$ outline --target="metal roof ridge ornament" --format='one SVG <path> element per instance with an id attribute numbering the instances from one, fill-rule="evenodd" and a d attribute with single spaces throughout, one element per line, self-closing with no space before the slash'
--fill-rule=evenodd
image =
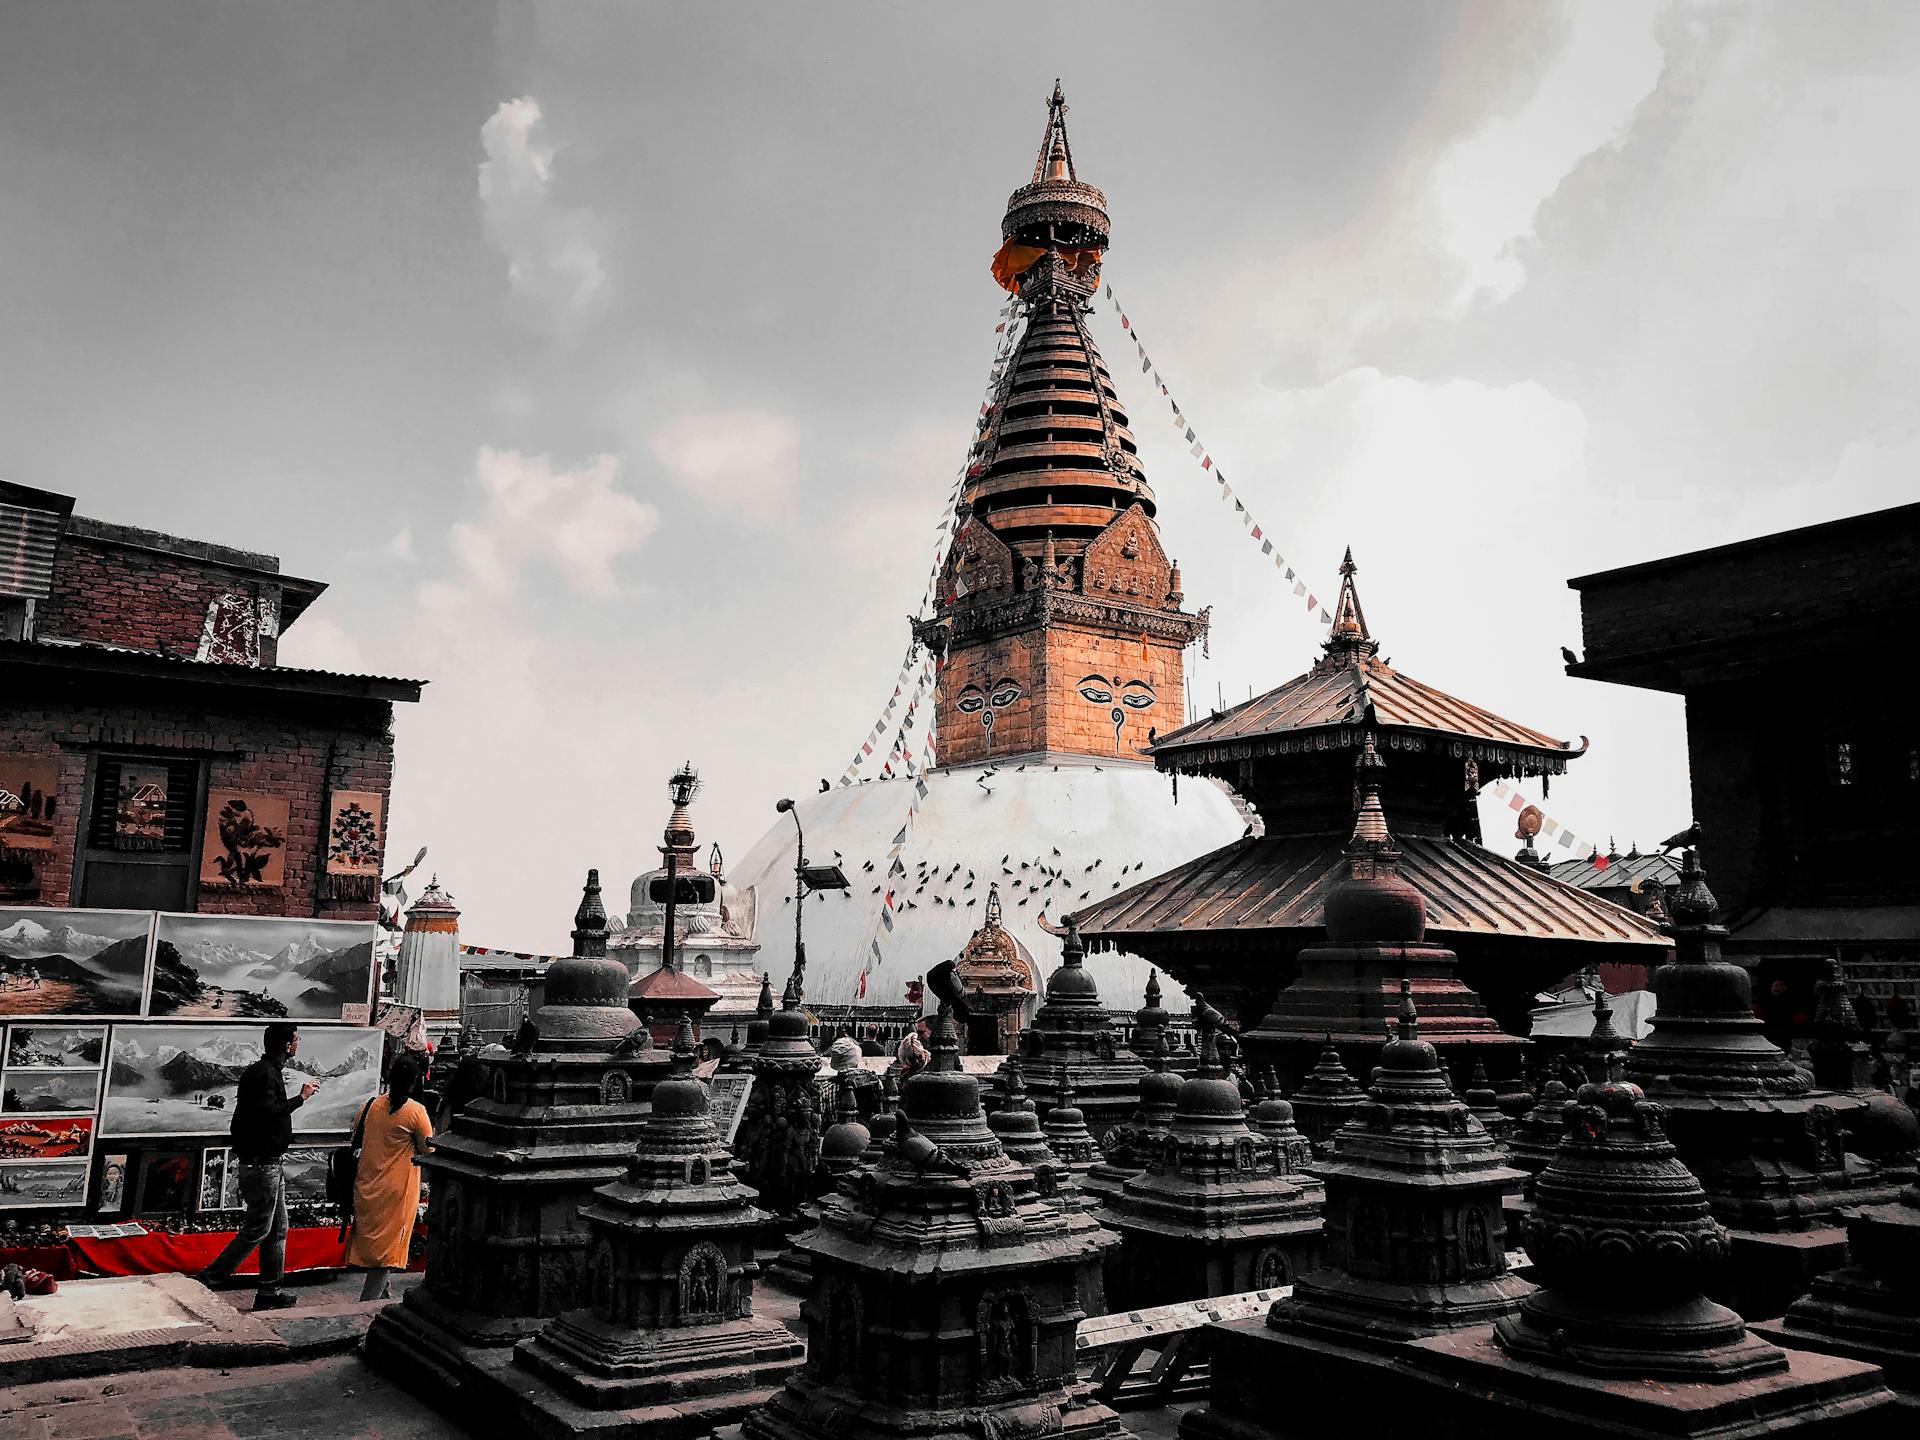
<path id="1" fill-rule="evenodd" d="M 1377 656 L 1380 645 L 1370 634 L 1354 580 L 1357 569 L 1350 544 L 1346 549 L 1339 571 L 1341 577 L 1340 588 L 1334 609 L 1334 620 L 1325 644 L 1325 657 L 1335 667 L 1355 666 L 1359 660 L 1370 660 Z"/>

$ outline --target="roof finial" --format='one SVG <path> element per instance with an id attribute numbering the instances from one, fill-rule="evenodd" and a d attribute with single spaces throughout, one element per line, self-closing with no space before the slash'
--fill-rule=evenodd
<path id="1" fill-rule="evenodd" d="M 1378 644 L 1372 640 L 1357 593 L 1354 577 L 1357 569 L 1350 546 L 1346 550 L 1340 568 L 1341 584 L 1327 645 L 1329 655 L 1340 654 L 1349 657 L 1363 651 L 1368 657 L 1378 653 Z"/>
<path id="2" fill-rule="evenodd" d="M 997 883 L 992 883 L 989 889 L 985 912 L 985 927 L 998 927 L 1002 925 L 1002 903 L 999 895 Z"/>
<path id="3" fill-rule="evenodd" d="M 1349 846 L 1350 851 L 1388 852 L 1393 850 L 1393 838 L 1388 827 L 1379 795 L 1385 764 L 1377 750 L 1373 734 L 1369 730 L 1364 737 L 1362 750 L 1355 762 L 1355 822 Z"/>
<path id="4" fill-rule="evenodd" d="M 1067 140 L 1064 118 L 1068 108 L 1065 102 L 1060 80 L 1057 76 L 1054 89 L 1047 102 L 1048 116 L 1032 179 L 1035 184 L 1045 179 L 1076 179 L 1070 148 Z"/>

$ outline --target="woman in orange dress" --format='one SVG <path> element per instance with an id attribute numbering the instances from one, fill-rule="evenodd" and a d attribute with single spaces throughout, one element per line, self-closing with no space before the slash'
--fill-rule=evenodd
<path id="1" fill-rule="evenodd" d="M 388 1277 L 392 1270 L 405 1268 L 419 1200 L 420 1181 L 416 1158 L 429 1149 L 433 1128 L 426 1109 L 414 1096 L 423 1081 L 423 1066 L 410 1055 L 403 1055 L 391 1066 L 386 1093 L 372 1098 L 362 1112 L 364 1130 L 355 1179 L 351 1236 L 346 1255 L 347 1267 L 364 1267 L 368 1272 L 361 1300 L 389 1298 Z"/>

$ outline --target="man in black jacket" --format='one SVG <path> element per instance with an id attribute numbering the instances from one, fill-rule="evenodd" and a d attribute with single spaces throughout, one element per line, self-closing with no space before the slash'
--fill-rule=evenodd
<path id="1" fill-rule="evenodd" d="M 263 1056 L 242 1072 L 231 1127 L 233 1158 L 238 1167 L 238 1190 L 246 1205 L 246 1214 L 233 1240 L 197 1278 L 209 1285 L 223 1284 L 256 1246 L 261 1255 L 255 1310 L 282 1309 L 295 1301 L 281 1289 L 288 1222 L 282 1163 L 292 1137 L 292 1113 L 318 1090 L 317 1083 L 304 1083 L 296 1097 L 288 1097 L 283 1065 L 298 1049 L 298 1029 L 291 1023 L 275 1022 L 265 1028 Z"/>

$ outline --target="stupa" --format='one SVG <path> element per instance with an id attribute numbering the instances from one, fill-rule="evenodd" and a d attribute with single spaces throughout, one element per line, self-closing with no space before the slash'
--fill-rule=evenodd
<path id="1" fill-rule="evenodd" d="M 407 1383 L 442 1395 L 456 1392 L 476 1374 L 510 1363 L 509 1347 L 553 1317 L 589 1302 L 585 1276 L 590 1235 L 578 1215 L 595 1190 L 622 1175 L 648 1115 L 648 1096 L 672 1066 L 627 1007 L 627 974 L 620 962 L 602 957 L 576 956 L 553 961 L 545 975 L 545 1001 L 523 1029 L 524 1052 L 476 1058 L 481 1094 L 466 1104 L 420 1162 L 430 1188 L 424 1281 L 378 1314 L 364 1344 L 368 1360 Z"/>
<path id="2" fill-rule="evenodd" d="M 1268 1142 L 1249 1130 L 1238 1086 L 1222 1073 L 1217 1058 L 1213 1011 L 1196 995 L 1195 1004 L 1203 1026 L 1200 1068 L 1181 1085 L 1170 1131 L 1148 1156 L 1145 1171 L 1132 1177 L 1095 1213 L 1100 1222 L 1122 1235 L 1122 1250 L 1110 1272 L 1118 1276 L 1110 1300 L 1117 1307 L 1136 1309 L 1284 1285 L 1318 1263 L 1322 1248 L 1321 1193 L 1277 1172 Z"/>
<path id="3" fill-rule="evenodd" d="M 966 1051 L 975 1054 L 1011 1054 L 1028 1017 L 1036 996 L 1036 976 L 1032 959 L 1025 946 L 1004 928 L 1000 886 L 989 883 L 984 918 L 954 962 L 954 978 L 964 994 L 969 1013 L 964 1038 Z"/>
<path id="4" fill-rule="evenodd" d="M 808 1331 L 806 1364 L 771 1402 L 746 1417 L 746 1440 L 884 1440 L 955 1435 L 1118 1440 L 1125 1434 L 1111 1410 L 1091 1399 L 1076 1374 L 1074 1338 L 1083 1310 L 1077 1287 L 1090 1255 L 1090 1241 L 1074 1236 L 1059 1206 L 1040 1194 L 1035 1170 L 1010 1158 L 981 1110 L 978 1081 L 960 1069 L 956 1034 L 944 1010 L 936 1023 L 933 1065 L 908 1080 L 892 1152 L 872 1171 L 827 1199 L 820 1226 L 797 1242 L 810 1252 L 817 1283 L 802 1308 Z"/>
<path id="5" fill-rule="evenodd" d="M 541 1437 L 590 1436 L 679 1440 L 734 1421 L 766 1401 L 804 1357 L 800 1340 L 778 1323 L 755 1316 L 752 1303 L 755 1237 L 778 1222 L 752 1204 L 753 1192 L 734 1177 L 732 1156 L 713 1128 L 705 1085 L 678 1075 L 654 1087 L 650 1117 L 621 1178 L 599 1189 L 580 1213 L 591 1237 L 587 1267 L 589 1304 L 561 1315 L 516 1348 L 519 1371 L 497 1399 L 496 1421 L 517 1400 L 528 1429 Z"/>
<path id="6" fill-rule="evenodd" d="M 1835 1214 L 1844 1205 L 1891 1204 L 1913 1172 L 1895 1156 L 1884 1166 L 1859 1155 L 1850 1132 L 1873 1133 L 1871 1108 L 1862 1094 L 1822 1089 L 1765 1036 L 1753 1008 L 1750 973 L 1720 955 L 1725 929 L 1714 922 L 1715 903 L 1695 851 L 1686 852 L 1680 886 L 1669 902 L 1676 958 L 1653 978 L 1659 1004 L 1649 1033 L 1626 1054 L 1626 1077 L 1669 1111 L 1665 1124 L 1682 1159 L 1703 1185 L 1716 1218 L 1732 1232 L 1734 1262 L 1714 1274 L 1715 1295 L 1752 1320 L 1779 1315 L 1810 1286 L 1813 1276 L 1845 1262 L 1845 1237 Z"/>
<path id="7" fill-rule="evenodd" d="M 1149 1072 L 1140 1081 L 1138 1105 L 1127 1121 L 1109 1127 L 1101 1151 L 1101 1158 L 1090 1167 L 1081 1181 L 1084 1192 L 1096 1203 L 1102 1203 L 1119 1194 L 1127 1179 L 1144 1172 L 1150 1156 L 1156 1153 L 1172 1124 L 1183 1080 L 1167 1067 L 1167 1043 L 1163 1034 Z"/>
<path id="8" fill-rule="evenodd" d="M 1315 1065 L 1292 1095 L 1296 1122 L 1320 1155 L 1329 1151 L 1337 1134 L 1366 1103 L 1366 1095 L 1347 1069 L 1329 1036 Z"/>
<path id="9" fill-rule="evenodd" d="M 1421 1037 L 1410 985 L 1403 988 L 1396 1037 L 1382 1050 L 1365 1105 L 1339 1133 L 1332 1156 L 1316 1166 L 1326 1185 L 1328 1265 L 1298 1278 L 1292 1296 L 1275 1302 L 1266 1318 L 1212 1326 L 1213 1370 L 1210 1405 L 1183 1418 L 1183 1439 L 1353 1433 L 1352 1396 L 1367 1393 L 1373 1408 L 1392 1409 L 1383 1389 L 1391 1385 L 1400 1341 L 1489 1322 L 1513 1311 L 1529 1287 L 1506 1270 L 1501 1197 L 1521 1182 L 1469 1110 L 1453 1094 L 1434 1047 Z M 1314 1375 L 1311 1388 L 1295 1383 L 1301 1374 Z"/>
<path id="10" fill-rule="evenodd" d="M 1410 980 L 1426 1038 L 1464 1082 L 1473 1063 L 1496 1065 L 1502 1077 L 1516 1072 L 1525 1042 L 1502 1032 L 1476 995 L 1459 980 L 1455 953 L 1427 940 L 1427 904 L 1422 892 L 1398 873 L 1402 852 L 1388 826 L 1380 795 L 1386 765 L 1369 730 L 1354 764 L 1355 807 L 1344 875 L 1326 894 L 1322 908 L 1327 940 L 1299 951 L 1297 978 L 1277 995 L 1270 1012 L 1245 1038 L 1254 1061 L 1277 1068 L 1286 1089 L 1301 1083 L 1326 1045 L 1333 1044 L 1350 1066 L 1369 1066 L 1388 1038 L 1402 980 Z M 1497 1119 L 1489 1089 L 1482 1110 Z"/>
<path id="11" fill-rule="evenodd" d="M 816 1078 L 820 1063 L 801 1004 L 805 957 L 789 974 L 780 1009 L 768 1020 L 767 1037 L 752 1058 L 754 1079 L 735 1141 L 735 1153 L 741 1157 L 743 1178 L 756 1190 L 762 1206 L 792 1223 L 799 1223 L 801 1207 L 812 1197 L 824 1122 Z"/>
<path id="12" fill-rule="evenodd" d="M 1084 966 L 1085 951 L 1071 918 L 1061 941 L 1062 963 L 1048 979 L 1045 999 L 1022 1037 L 1020 1051 L 1028 1088 L 1043 1113 L 1061 1101 L 1062 1087 L 1070 1087 L 1096 1141 L 1133 1111 L 1146 1070 L 1140 1059 L 1122 1048 L 1093 976 Z"/>
<path id="13" fill-rule="evenodd" d="M 1151 733 L 1172 731 L 1185 719 L 1185 650 L 1206 634 L 1207 618 L 1186 609 L 1182 575 L 1165 548 L 1125 403 L 1092 337 L 1092 303 L 1111 229 L 1104 195 L 1080 178 L 1066 136 L 1066 104 L 1055 89 L 1032 179 L 1008 199 L 995 278 L 1016 295 L 1025 324 L 987 408 L 960 496 L 958 525 L 938 573 L 932 613 L 914 625 L 917 645 L 946 659 L 932 700 L 938 764 L 922 771 L 909 764 L 796 801 L 810 849 L 837 853 L 856 887 L 853 900 L 815 903 L 807 915 L 816 959 L 808 984 L 815 1008 L 900 1005 L 909 982 L 959 954 L 982 917 L 988 884 L 1001 886 L 1004 929 L 1034 955 L 1050 955 L 1061 917 L 1078 906 L 1221 846 L 1247 832 L 1249 818 L 1222 782 L 1167 780 L 1142 755 Z M 797 832 L 785 822 L 769 830 L 736 868 L 737 882 L 770 896 L 791 887 Z M 901 905 L 878 969 L 871 962 L 891 844 L 912 804 L 916 813 L 901 853 Z M 1139 995 L 1149 967 L 1135 956 L 1112 952 L 1090 962 L 1098 987 L 1108 996 Z M 792 959 L 787 938 L 768 932 L 760 958 L 778 983 Z"/>
<path id="14" fill-rule="evenodd" d="M 1058 1205 L 1067 1219 L 1069 1232 L 1091 1246 L 1079 1283 L 1082 1309 L 1090 1315 L 1106 1313 L 1104 1269 L 1112 1252 L 1120 1245 L 1120 1237 L 1100 1224 L 1093 1214 L 1094 1204 L 1082 1187 L 1083 1174 L 1099 1156 L 1082 1121 L 1075 1133 L 1069 1133 L 1064 1151 L 1042 1128 L 1031 1101 L 1026 1097 L 1017 1058 L 997 1075 L 1001 1089 L 1000 1103 L 989 1116 L 989 1124 L 1009 1158 L 1034 1170 L 1038 1192 Z M 1057 1106 L 1050 1116 L 1048 1127 L 1066 1129 L 1062 1112 L 1070 1107 Z M 1077 1153 L 1082 1163 L 1075 1165 L 1069 1153 Z"/>
<path id="15" fill-rule="evenodd" d="M 1738 1315 L 1701 1293 L 1709 1276 L 1731 1259 L 1728 1235 L 1711 1214 L 1708 1197 L 1665 1135 L 1665 1107 L 1648 1102 L 1637 1084 L 1616 1080 L 1580 1088 L 1562 1147 L 1536 1182 L 1526 1241 L 1540 1284 L 1514 1312 L 1488 1325 L 1417 1341 L 1403 1348 L 1402 1374 L 1425 1382 L 1410 1400 L 1444 1434 L 1507 1434 L 1522 1430 L 1586 1440 L 1617 1436 L 1756 1437 L 1775 1435 L 1864 1436 L 1881 1434 L 1892 1399 L 1877 1368 L 1854 1361 L 1781 1349 L 1750 1332 Z"/>
<path id="16" fill-rule="evenodd" d="M 459 910 L 452 896 L 441 887 L 435 874 L 420 897 L 407 909 L 394 975 L 394 1003 L 420 1009 L 428 1036 L 436 1045 L 460 1028 L 461 978 L 459 958 Z"/>

